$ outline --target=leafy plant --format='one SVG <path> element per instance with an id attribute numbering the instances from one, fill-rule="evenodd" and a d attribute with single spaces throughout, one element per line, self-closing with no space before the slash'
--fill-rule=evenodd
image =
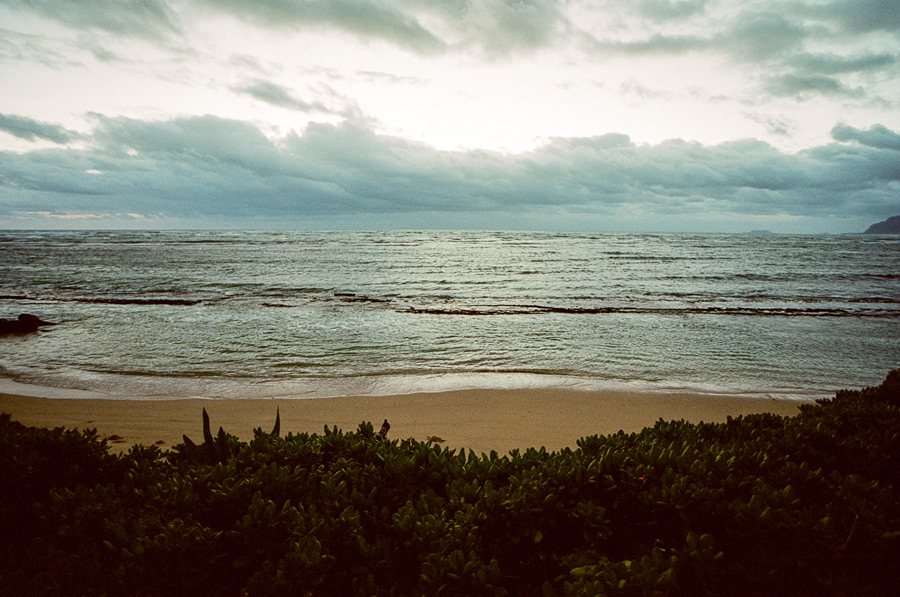
<path id="1" fill-rule="evenodd" d="M 430 441 L 379 440 L 370 421 L 349 432 L 326 426 L 321 434 L 281 434 L 279 411 L 271 434 L 259 430 L 245 443 L 221 429 L 214 437 L 207 412 L 203 411 L 203 444 L 186 441 L 169 451 L 139 446 L 120 456 L 111 455 L 94 431 L 29 428 L 0 415 L 0 586 L 6 594 L 51 595 L 88 594 L 126 595 L 193 594 L 226 595 L 758 595 L 763 594 L 894 595 L 900 579 L 900 371 L 892 371 L 880 387 L 838 392 L 834 399 L 802 407 L 798 416 L 753 415 L 708 425 L 666 420 L 637 433 L 580 438 L 575 449 L 514 451 L 505 456 L 450 450 Z"/>

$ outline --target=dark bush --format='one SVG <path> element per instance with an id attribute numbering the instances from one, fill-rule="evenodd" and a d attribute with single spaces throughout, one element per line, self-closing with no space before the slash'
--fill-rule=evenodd
<path id="1" fill-rule="evenodd" d="M 354 433 L 326 427 L 323 434 L 279 434 L 280 426 L 245 443 L 221 430 L 214 437 L 205 418 L 203 444 L 186 441 L 171 451 L 140 447 L 112 457 L 94 432 L 27 428 L 0 416 L 0 593 L 22 595 L 297 594 L 314 595 L 895 595 L 900 577 L 900 371 L 892 371 L 880 387 L 838 392 L 834 399 L 806 406 L 793 418 L 757 414 L 711 425 L 661 421 L 639 433 L 581 438 L 576 449 L 515 451 L 506 457 L 459 452 L 411 440 L 380 441 L 366 421 Z"/>

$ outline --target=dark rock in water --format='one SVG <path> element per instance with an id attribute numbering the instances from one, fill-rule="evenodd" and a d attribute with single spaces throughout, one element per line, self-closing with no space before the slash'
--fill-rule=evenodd
<path id="1" fill-rule="evenodd" d="M 872 225 L 864 232 L 867 234 L 900 234 L 900 216 L 893 216 L 884 221 Z"/>
<path id="2" fill-rule="evenodd" d="M 17 319 L 11 320 L 0 318 L 0 336 L 16 334 L 23 334 L 35 332 L 40 326 L 55 325 L 53 323 L 41 320 L 39 317 L 29 314 L 20 314 Z"/>

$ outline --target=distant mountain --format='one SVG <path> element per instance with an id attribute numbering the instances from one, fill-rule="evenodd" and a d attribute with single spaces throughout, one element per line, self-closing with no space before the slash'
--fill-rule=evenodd
<path id="1" fill-rule="evenodd" d="M 867 234 L 900 234 L 900 216 L 895 216 L 887 219 L 887 220 L 871 225 L 865 232 Z"/>

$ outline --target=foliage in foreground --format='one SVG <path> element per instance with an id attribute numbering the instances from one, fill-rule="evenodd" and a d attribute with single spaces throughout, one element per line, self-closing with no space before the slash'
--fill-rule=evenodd
<path id="1" fill-rule="evenodd" d="M 248 444 L 222 432 L 197 446 L 188 440 L 168 452 L 140 446 L 121 456 L 112 456 L 93 431 L 29 429 L 3 415 L 0 419 L 0 584 L 5 594 L 388 595 L 894 595 L 900 580 L 900 376 L 897 369 L 878 388 L 838 392 L 834 399 L 803 407 L 795 418 L 756 414 L 713 425 L 661 421 L 640 433 L 583 438 L 575 450 L 513 452 L 509 457 L 458 452 L 411 440 L 378 441 L 369 422 L 348 433 L 326 427 L 324 433 L 280 436 L 259 431 Z"/>

